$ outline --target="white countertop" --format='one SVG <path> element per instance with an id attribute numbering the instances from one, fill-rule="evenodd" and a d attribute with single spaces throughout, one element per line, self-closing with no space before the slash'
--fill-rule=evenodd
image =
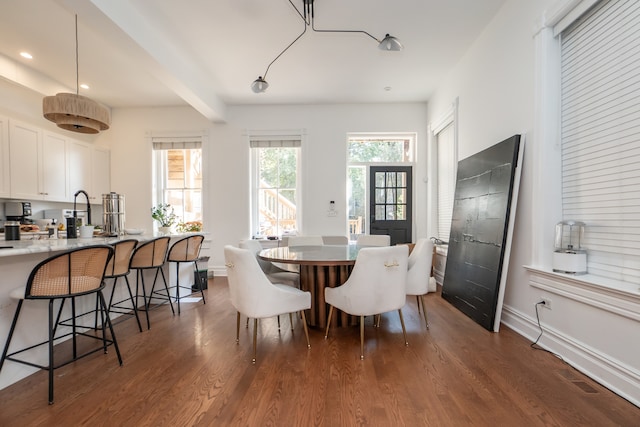
<path id="1" fill-rule="evenodd" d="M 157 237 L 161 237 L 164 234 L 158 233 L 157 234 L 127 235 L 116 237 L 101 237 L 68 239 L 64 238 L 60 239 L 18 240 L 0 241 L 0 257 L 34 254 L 35 253 L 42 253 L 63 251 L 85 246 L 100 244 L 108 244 L 127 239 L 135 239 L 139 241 L 146 241 Z M 186 233 L 184 234 L 171 234 L 170 237 L 176 238 L 192 234 L 206 234 L 204 233 Z"/>

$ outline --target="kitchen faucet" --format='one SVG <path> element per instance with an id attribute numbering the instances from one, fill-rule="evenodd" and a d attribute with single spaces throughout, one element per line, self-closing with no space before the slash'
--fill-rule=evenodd
<path id="1" fill-rule="evenodd" d="M 78 190 L 74 195 L 74 199 L 73 214 L 77 221 L 77 219 L 76 200 L 79 194 L 84 194 L 86 201 L 87 223 L 86 225 L 91 225 L 91 210 L 89 201 L 89 197 L 86 191 L 82 190 Z"/>

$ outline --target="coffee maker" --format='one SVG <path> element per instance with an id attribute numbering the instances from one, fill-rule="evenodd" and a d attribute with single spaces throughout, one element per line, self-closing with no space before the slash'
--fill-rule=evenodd
<path id="1" fill-rule="evenodd" d="M 31 219 L 32 211 L 30 202 L 5 202 L 5 213 L 7 221 L 17 221 L 21 224 L 33 224 L 35 220 Z"/>

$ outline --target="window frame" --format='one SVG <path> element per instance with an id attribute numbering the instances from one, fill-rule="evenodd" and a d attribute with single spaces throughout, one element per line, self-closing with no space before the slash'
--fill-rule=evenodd
<path id="1" fill-rule="evenodd" d="M 208 154 L 208 130 L 186 132 L 178 131 L 174 132 L 170 131 L 151 131 L 146 133 L 145 137 L 151 147 L 152 153 L 152 206 L 156 206 L 160 203 L 167 203 L 164 199 L 164 180 L 163 178 L 166 173 L 163 166 L 162 153 L 163 149 L 154 148 L 154 143 L 165 144 L 174 142 L 180 144 L 186 141 L 199 144 L 199 148 L 201 152 L 202 183 L 201 192 L 201 215 L 203 227 L 205 227 L 207 207 L 207 184 L 208 173 L 206 165 L 206 161 Z M 157 227 L 155 220 L 153 226 Z"/>
<path id="2" fill-rule="evenodd" d="M 415 170 L 418 139 L 417 132 L 371 132 L 367 133 L 361 132 L 348 132 L 346 138 L 345 154 L 346 156 L 346 173 L 347 181 L 349 178 L 349 169 L 352 167 L 360 167 L 364 168 L 364 191 L 365 195 L 364 206 L 365 210 L 361 226 L 361 234 L 367 234 L 370 232 L 369 228 L 370 208 L 369 196 L 370 180 L 370 166 L 412 166 Z M 383 140 L 386 139 L 402 139 L 409 140 L 409 153 L 407 154 L 408 160 L 401 162 L 372 162 L 352 161 L 349 157 L 349 146 L 352 140 Z M 416 207 L 416 185 L 412 185 L 412 210 L 411 214 L 412 222 L 412 229 L 415 229 Z M 353 237 L 350 229 L 349 206 L 349 195 L 347 190 L 346 195 L 346 204 L 345 217 L 347 225 L 346 232 L 347 236 Z"/>
<path id="3" fill-rule="evenodd" d="M 522 266 L 531 274 L 529 283 L 532 287 L 550 292 L 628 317 L 639 318 L 637 285 L 590 275 L 570 276 L 552 272 L 552 266 L 555 226 L 562 218 L 561 184 L 562 180 L 560 127 L 561 109 L 561 94 L 560 40 L 558 35 L 599 0 L 560 0 L 542 16 L 533 32 L 535 52 L 535 94 L 533 134 L 536 142 L 528 146 L 527 153 L 533 171 L 544 171 L 544 173 L 534 173 L 531 180 L 532 194 L 531 205 L 530 254 L 530 264 Z"/>
<path id="4" fill-rule="evenodd" d="M 259 148 L 269 148 L 269 143 L 271 148 L 292 148 L 296 150 L 296 185 L 295 189 L 296 195 L 296 232 L 302 231 L 302 177 L 301 173 L 302 169 L 302 148 L 304 144 L 304 131 L 267 131 L 249 132 L 247 135 L 250 154 L 250 215 L 251 237 L 265 237 L 260 235 L 259 191 L 260 187 L 259 178 L 260 177 L 258 151 Z M 278 237 L 282 237 L 283 233 L 279 233 Z"/>

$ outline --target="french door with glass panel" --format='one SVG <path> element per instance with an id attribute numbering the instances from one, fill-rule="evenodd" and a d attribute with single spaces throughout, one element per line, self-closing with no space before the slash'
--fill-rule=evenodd
<path id="1" fill-rule="evenodd" d="M 369 219 L 369 228 L 370 234 L 386 234 L 390 236 L 392 245 L 399 243 L 410 243 L 412 239 L 412 166 L 370 166 L 370 183 L 369 198 L 370 202 Z"/>

